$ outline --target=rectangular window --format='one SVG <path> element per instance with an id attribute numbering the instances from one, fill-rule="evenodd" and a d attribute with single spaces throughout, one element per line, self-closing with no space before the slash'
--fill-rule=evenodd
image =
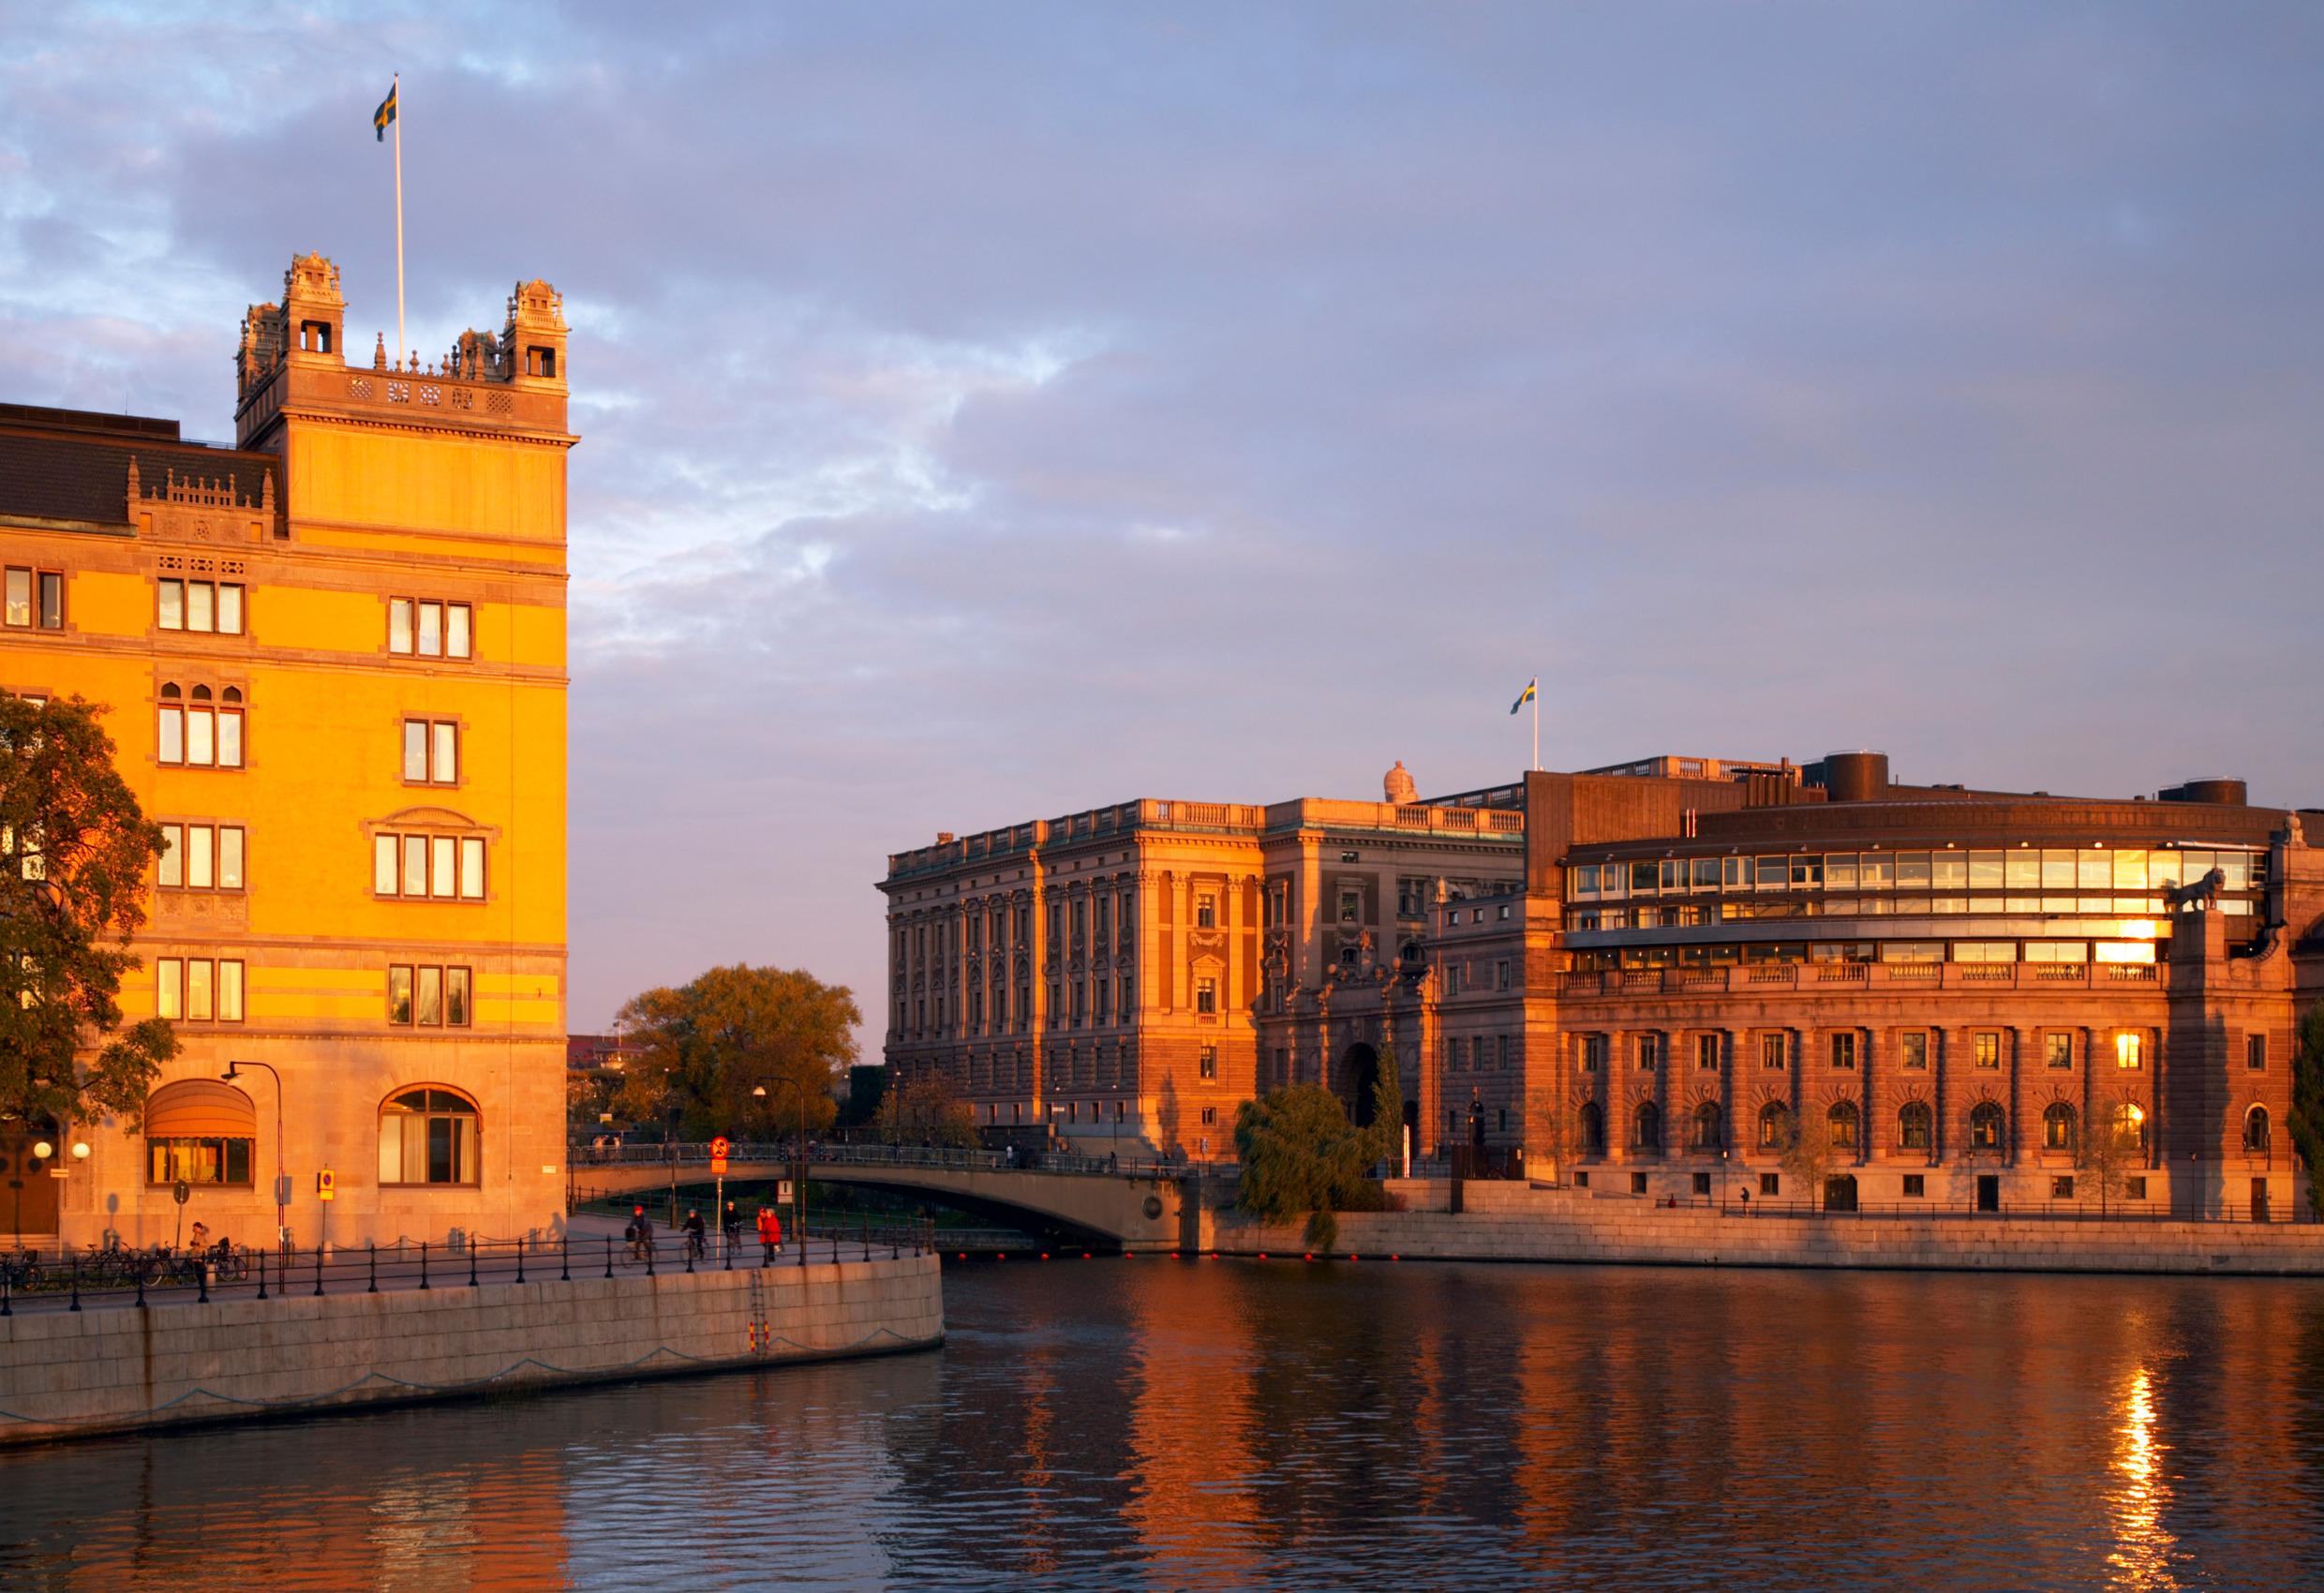
<path id="1" fill-rule="evenodd" d="M 32 618 L 33 571 L 23 568 L 8 568 L 6 573 L 6 594 L 5 621 L 10 627 L 30 627 Z"/>
<path id="2" fill-rule="evenodd" d="M 420 657 L 439 657 L 442 652 L 443 605 L 436 602 L 424 602 L 417 605 L 417 652 Z"/>
<path id="3" fill-rule="evenodd" d="M 1901 1177 L 1902 1194 L 1904 1198 L 1925 1198 L 1925 1174 L 1906 1174 Z"/>
<path id="4" fill-rule="evenodd" d="M 216 590 L 213 582 L 187 582 L 186 596 L 186 628 L 188 632 L 210 633 L 215 631 Z"/>
<path id="5" fill-rule="evenodd" d="M 1206 893 L 1198 897 L 1196 911 L 1196 928 L 1207 930 L 1215 929 L 1217 916 L 1216 896 Z"/>
<path id="6" fill-rule="evenodd" d="M 2051 1033 L 2046 1036 L 2046 1061 L 2048 1067 L 2055 1069 L 2070 1069 L 2073 1064 L 2071 1035 L 2063 1033 Z"/>
<path id="7" fill-rule="evenodd" d="M 215 889 L 215 830 L 212 826 L 186 826 L 186 880 L 188 889 Z"/>
<path id="8" fill-rule="evenodd" d="M 185 630 L 186 615 L 185 583 L 181 580 L 165 579 L 158 581 L 158 628 L 168 630 Z"/>
<path id="9" fill-rule="evenodd" d="M 1831 1066 L 1836 1069 L 1852 1070 L 1856 1066 L 1856 1050 L 1857 1035 L 1853 1032 L 1840 1032 L 1830 1035 Z"/>
<path id="10" fill-rule="evenodd" d="M 1697 1035 L 1696 1047 L 1698 1070 L 1716 1071 L 1721 1067 L 1721 1037 L 1713 1033 Z"/>
<path id="11" fill-rule="evenodd" d="M 183 991 L 184 976 L 183 960 L 164 958 L 156 960 L 156 1009 L 158 1017 L 173 1020 L 182 1020 L 184 1016 Z"/>
<path id="12" fill-rule="evenodd" d="M 391 965 L 388 970 L 388 1019 L 391 1024 L 409 1025 L 412 1022 L 413 969 L 409 965 Z"/>
<path id="13" fill-rule="evenodd" d="M 1338 901 L 1338 921 L 1344 924 L 1353 924 L 1361 921 L 1362 912 L 1362 891 L 1356 887 L 1343 887 L 1340 891 Z"/>
<path id="14" fill-rule="evenodd" d="M 1637 1035 L 1637 1055 L 1639 1069 L 1651 1070 L 1657 1068 L 1660 1059 L 1660 1035 L 1649 1033 Z"/>
<path id="15" fill-rule="evenodd" d="M 1205 1046 L 1199 1050 L 1199 1068 L 1200 1079 L 1208 1080 L 1215 1080 L 1217 1077 L 1217 1048 Z"/>
<path id="16" fill-rule="evenodd" d="M 389 651 L 397 654 L 410 654 L 414 648 L 414 605 L 412 600 L 395 597 L 389 603 Z"/>
<path id="17" fill-rule="evenodd" d="M 206 959 L 192 959 L 186 961 L 186 991 L 185 1011 L 187 1021 L 208 1021 L 214 1018 L 213 986 L 213 962 Z"/>
<path id="18" fill-rule="evenodd" d="M 471 611 L 469 605 L 463 603 L 448 603 L 445 607 L 445 655 L 456 659 L 469 659 L 471 655 Z"/>
<path id="19" fill-rule="evenodd" d="M 457 784 L 459 728 L 456 722 L 409 719 L 404 722 L 403 751 L 403 780 L 410 783 Z"/>
<path id="20" fill-rule="evenodd" d="M 472 1022 L 472 970 L 460 967 L 398 965 L 388 967 L 389 1022 L 403 1025 L 467 1027 Z"/>
<path id="21" fill-rule="evenodd" d="M 439 966 L 423 965 L 416 968 L 415 1023 L 425 1026 L 440 1026 L 442 1021 L 442 971 Z"/>
<path id="22" fill-rule="evenodd" d="M 157 862 L 157 884 L 164 888 L 183 886 L 184 882 L 184 866 L 183 826 L 164 824 L 162 827 L 163 849 Z"/>
<path id="23" fill-rule="evenodd" d="M 2147 1179 L 2142 1176 L 2125 1178 L 2124 1184 L 2124 1198 L 2135 1200 L 2144 1200 L 2147 1197 Z"/>
<path id="24" fill-rule="evenodd" d="M 1603 1071 L 1608 1043 L 1607 1036 L 1601 1035 L 1584 1035 L 1582 1067 L 1585 1072 L 1596 1073 Z"/>
<path id="25" fill-rule="evenodd" d="M 1508 959 L 1497 960 L 1495 965 L 1495 989 L 1499 991 L 1507 991 L 1511 987 L 1511 973 Z"/>
<path id="26" fill-rule="evenodd" d="M 216 985 L 216 1015 L 219 1021 L 240 1022 L 244 1018 L 245 965 L 240 960 L 222 960 L 217 963 Z"/>
<path id="27" fill-rule="evenodd" d="M 1780 1176 L 1776 1173 L 1763 1173 L 1759 1175 L 1760 1193 L 1763 1198 L 1777 1198 L 1780 1192 Z"/>
<path id="28" fill-rule="evenodd" d="M 2073 1199 L 2075 1193 L 2075 1178 L 2071 1175 L 2053 1175 L 2050 1182 L 2051 1185 L 2050 1193 L 2053 1199 Z"/>
<path id="29" fill-rule="evenodd" d="M 1899 1035 L 1899 1066 L 1908 1069 L 1926 1069 L 1929 1064 L 1929 1035 L 1923 1031 Z"/>
<path id="30" fill-rule="evenodd" d="M 2001 1064 L 2001 1037 L 1998 1032 L 1979 1031 L 1972 1035 L 1972 1051 L 1973 1066 L 1981 1069 L 1998 1069 Z"/>
<path id="31" fill-rule="evenodd" d="M 1786 1067 L 1788 1048 L 1786 1036 L 1780 1034 L 1762 1035 L 1760 1046 L 1762 1055 L 1763 1070 L 1781 1070 Z"/>
<path id="32" fill-rule="evenodd" d="M 1197 1013 L 1207 1015 L 1216 1013 L 1216 984 L 1214 978 L 1204 977 L 1197 980 L 1195 997 Z"/>
<path id="33" fill-rule="evenodd" d="M 64 577 L 60 572 L 41 572 L 38 575 L 38 605 L 37 621 L 40 628 L 54 630 L 63 628 Z"/>
<path id="34" fill-rule="evenodd" d="M 164 1187 L 180 1181 L 191 1184 L 251 1185 L 251 1139 L 246 1137 L 149 1139 L 148 1142 L 148 1184 Z"/>
<path id="35" fill-rule="evenodd" d="M 2142 1036 L 2135 1034 L 2118 1034 L 2115 1038 L 2118 1068 L 2125 1070 L 2136 1070 L 2142 1066 Z"/>
<path id="36" fill-rule="evenodd" d="M 2246 1035 L 2246 1068 L 2253 1071 L 2263 1071 L 2267 1064 L 2266 1035 L 2254 1033 Z"/>

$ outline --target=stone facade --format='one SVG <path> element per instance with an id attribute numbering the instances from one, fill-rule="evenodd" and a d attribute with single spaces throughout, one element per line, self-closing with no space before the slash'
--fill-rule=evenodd
<path id="1" fill-rule="evenodd" d="M 122 997 L 127 1018 L 171 1017 L 184 1048 L 156 1082 L 144 1122 L 42 1124 L 0 1139 L 0 1228 L 37 1244 L 169 1241 L 195 1219 L 241 1243 L 268 1243 L 280 1218 L 297 1243 L 517 1235 L 561 1220 L 564 1156 L 566 537 L 566 331 L 555 290 L 537 281 L 516 288 L 500 334 L 467 334 L 442 361 L 348 360 L 337 269 L 315 254 L 291 263 L 281 302 L 250 308 L 237 352 L 236 448 L 186 443 L 171 422 L 0 406 L 0 558 L 33 599 L 0 627 L 0 690 L 102 703 L 125 779 L 171 840 Z M 317 1199 L 327 1169 L 336 1198 Z"/>
<path id="2" fill-rule="evenodd" d="M 1415 962 L 1430 915 L 1441 902 L 1511 889 L 1523 876 L 1523 822 L 1514 787 L 1428 802 L 1297 800 L 1266 806 L 1146 799 L 938 841 L 888 858 L 887 1061 L 900 1080 L 938 1077 L 969 1102 L 991 1138 L 1056 1135 L 1087 1151 L 1230 1157 L 1235 1106 L 1291 1077 L 1322 1079 L 1326 1059 L 1303 1038 L 1319 995 L 1343 977 L 1370 979 L 1401 956 Z M 1344 1058 L 1331 1081 L 1346 1084 Z"/>

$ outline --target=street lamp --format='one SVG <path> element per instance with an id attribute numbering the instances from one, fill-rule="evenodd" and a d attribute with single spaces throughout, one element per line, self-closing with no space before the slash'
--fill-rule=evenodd
<path id="1" fill-rule="evenodd" d="M 284 1153 L 283 1114 L 283 1087 L 279 1073 L 273 1065 L 262 1062 L 245 1062 L 230 1060 L 228 1067 L 220 1077 L 225 1081 L 232 1082 L 237 1079 L 240 1070 L 246 1066 L 262 1068 L 272 1076 L 276 1088 L 276 1172 L 275 1187 L 277 1210 L 277 1243 L 287 1250 L 290 1241 L 287 1218 L 287 1203 L 290 1193 L 289 1177 Z"/>

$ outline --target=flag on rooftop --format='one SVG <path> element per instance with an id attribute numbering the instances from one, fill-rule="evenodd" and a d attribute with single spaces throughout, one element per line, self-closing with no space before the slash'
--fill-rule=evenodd
<path id="1" fill-rule="evenodd" d="M 1512 707 L 1510 713 L 1514 716 L 1527 702 L 1535 700 L 1537 695 L 1538 677 L 1531 679 Z"/>

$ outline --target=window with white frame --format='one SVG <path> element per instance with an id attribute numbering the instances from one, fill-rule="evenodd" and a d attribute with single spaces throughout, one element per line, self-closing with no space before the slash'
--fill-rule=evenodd
<path id="1" fill-rule="evenodd" d="M 245 888 L 246 830 L 241 825 L 167 822 L 162 825 L 163 849 L 156 867 L 156 883 L 161 889 L 239 892 Z"/>
<path id="2" fill-rule="evenodd" d="M 240 584 L 168 577 L 157 581 L 157 623 L 160 630 L 207 633 L 240 634 L 245 629 L 244 613 L 245 588 Z"/>
<path id="3" fill-rule="evenodd" d="M 407 718 L 403 722 L 403 780 L 409 783 L 456 785 L 459 782 L 459 752 L 460 727 L 456 721 Z"/>
<path id="4" fill-rule="evenodd" d="M 472 610 L 469 603 L 398 597 L 389 599 L 389 652 L 401 655 L 468 660 L 472 652 Z"/>
<path id="5" fill-rule="evenodd" d="M 486 841 L 483 836 L 382 832 L 374 835 L 374 891 L 376 896 L 418 899 L 484 901 L 486 894 Z"/>

